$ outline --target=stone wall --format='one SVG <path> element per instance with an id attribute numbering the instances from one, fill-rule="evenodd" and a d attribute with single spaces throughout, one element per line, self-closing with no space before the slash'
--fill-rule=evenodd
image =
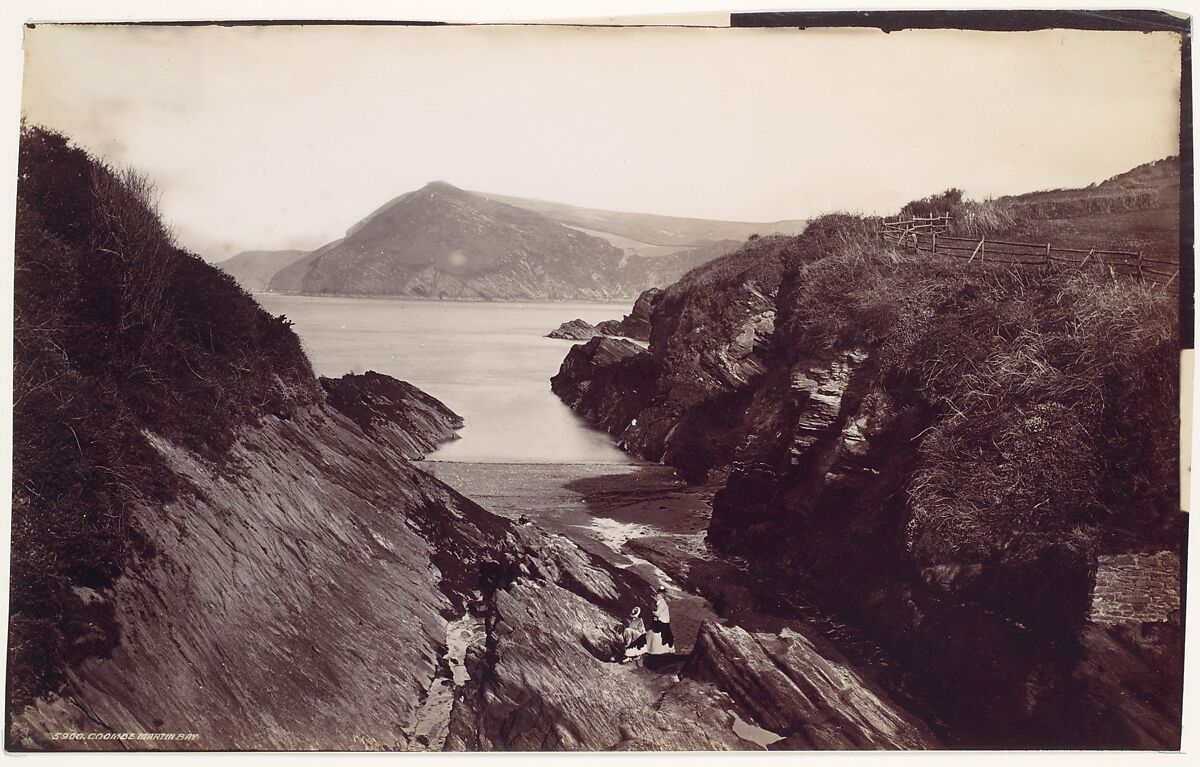
<path id="1" fill-rule="evenodd" d="M 1155 553 L 1131 553 L 1099 556 L 1090 618 L 1094 623 L 1110 624 L 1173 621 L 1178 622 L 1180 618 L 1180 561 L 1178 555 L 1168 550 Z"/>

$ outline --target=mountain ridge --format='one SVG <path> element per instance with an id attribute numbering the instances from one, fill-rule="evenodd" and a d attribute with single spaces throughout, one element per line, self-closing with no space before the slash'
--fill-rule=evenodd
<path id="1" fill-rule="evenodd" d="M 766 224 L 721 221 L 597 210 L 544 201 L 469 191 L 439 180 L 393 198 L 348 228 L 346 235 L 280 268 L 267 283 L 268 290 L 315 295 L 354 295 L 481 300 L 632 300 L 644 290 L 669 283 L 688 270 L 734 248 L 749 236 L 782 228 L 797 229 L 803 222 L 789 221 Z"/>

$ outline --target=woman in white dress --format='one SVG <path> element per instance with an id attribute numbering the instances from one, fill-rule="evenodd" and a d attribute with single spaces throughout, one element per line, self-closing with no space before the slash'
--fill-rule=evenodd
<path id="1" fill-rule="evenodd" d="M 670 612 L 665 598 L 666 586 L 659 586 L 656 595 L 656 605 L 650 625 L 646 635 L 646 653 L 652 655 L 658 655 L 674 653 L 674 640 L 670 625 Z"/>

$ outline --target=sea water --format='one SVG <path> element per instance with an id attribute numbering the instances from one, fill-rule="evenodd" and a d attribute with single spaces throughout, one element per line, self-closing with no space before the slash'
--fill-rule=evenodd
<path id="1" fill-rule="evenodd" d="M 549 381 L 574 343 L 544 337 L 567 320 L 582 319 L 593 324 L 606 319 L 619 319 L 630 310 L 631 304 L 471 302 L 323 297 L 258 294 L 254 296 L 267 311 L 291 319 L 317 374 L 329 377 L 374 370 L 409 382 L 440 400 L 466 420 L 459 439 L 447 444 L 426 459 L 433 461 L 528 463 L 628 463 L 632 459 L 615 447 L 611 438 L 574 415 L 551 391 Z"/>

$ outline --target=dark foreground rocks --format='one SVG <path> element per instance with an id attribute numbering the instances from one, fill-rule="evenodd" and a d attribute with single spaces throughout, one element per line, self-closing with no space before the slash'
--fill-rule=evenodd
<path id="1" fill-rule="evenodd" d="M 115 605 L 121 639 L 110 657 L 87 660 L 71 671 L 65 694 L 43 697 L 11 718 L 10 745 L 19 749 L 421 750 L 435 748 L 483 750 L 558 749 L 694 750 L 762 748 L 733 731 L 734 718 L 779 726 L 790 747 L 826 747 L 828 743 L 790 737 L 833 713 L 793 707 L 769 712 L 746 697 L 745 683 L 761 687 L 768 663 L 708 651 L 694 672 L 680 660 L 661 672 L 611 662 L 615 637 L 629 605 L 651 603 L 650 588 L 641 578 L 591 555 L 565 538 L 492 515 L 409 464 L 403 453 L 456 420 L 403 383 L 372 375 L 325 383 L 342 399 L 337 406 L 316 407 L 242 431 L 224 464 L 217 465 L 157 435 L 150 440 L 189 489 L 168 505 L 134 510 L 157 551 L 101 595 Z M 848 704 L 839 715 L 851 742 L 884 746 L 899 742 L 890 722 L 909 720 L 903 712 L 881 716 L 878 700 L 846 693 Z M 481 621 L 482 637 L 465 648 L 466 685 L 456 688 L 444 662 L 451 624 L 465 615 Z M 51 732 L 196 732 L 195 741 L 111 740 L 54 741 Z M 833 668 L 805 647 L 807 669 Z M 445 686 L 453 697 L 442 715 L 432 709 Z M 841 688 L 860 683 L 847 676 Z"/>
<path id="2" fill-rule="evenodd" d="M 775 637 L 705 623 L 693 655 L 622 665 L 611 660 L 619 623 L 608 606 L 612 595 L 627 592 L 627 573 L 582 555 L 566 540 L 526 529 L 518 534 L 541 547 L 530 551 L 513 579 L 485 600 L 487 641 L 467 654 L 467 667 L 472 679 L 455 703 L 446 748 L 474 750 L 761 750 L 764 746 L 739 736 L 734 726 L 739 719 L 772 730 L 785 748 L 928 748 L 937 743 L 921 723 L 877 694 L 851 669 L 820 654 L 810 642 L 791 632 Z M 779 663 L 791 667 L 782 683 Z"/>
<path id="3" fill-rule="evenodd" d="M 688 670 L 691 675 L 715 680 L 761 726 L 785 737 L 775 748 L 794 749 L 922 749 L 937 743 L 925 724 L 893 704 L 848 665 L 821 655 L 809 638 L 785 628 L 779 635 L 752 634 L 738 627 L 726 627 L 709 623 L 702 626 Z"/>

